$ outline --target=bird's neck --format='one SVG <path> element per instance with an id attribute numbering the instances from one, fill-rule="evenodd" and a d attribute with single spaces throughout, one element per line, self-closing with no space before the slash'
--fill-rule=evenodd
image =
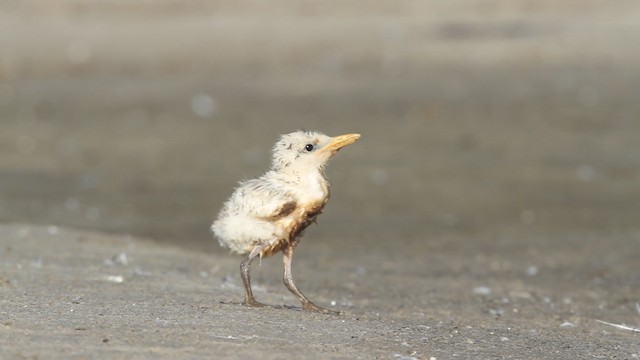
<path id="1" fill-rule="evenodd" d="M 329 196 L 329 187 L 330 185 L 323 170 L 324 169 L 313 168 L 315 169 L 305 169 L 305 171 L 297 170 L 292 169 L 289 173 L 285 175 L 288 183 L 298 191 L 299 193 L 310 201 L 323 200 Z"/>

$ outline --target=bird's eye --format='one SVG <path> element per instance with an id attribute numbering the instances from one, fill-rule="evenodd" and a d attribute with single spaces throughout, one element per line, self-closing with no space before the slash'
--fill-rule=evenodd
<path id="1" fill-rule="evenodd" d="M 314 149 L 314 145 L 312 144 L 308 144 L 305 146 L 305 150 L 309 152 L 313 151 Z"/>

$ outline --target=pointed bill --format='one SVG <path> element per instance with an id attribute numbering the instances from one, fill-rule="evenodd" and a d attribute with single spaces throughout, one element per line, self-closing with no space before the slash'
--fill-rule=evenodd
<path id="1" fill-rule="evenodd" d="M 339 150 L 343 147 L 356 142 L 360 138 L 361 134 L 345 134 L 339 136 L 333 137 L 331 142 L 324 147 L 321 151 L 324 152 L 329 152 L 334 153 Z"/>

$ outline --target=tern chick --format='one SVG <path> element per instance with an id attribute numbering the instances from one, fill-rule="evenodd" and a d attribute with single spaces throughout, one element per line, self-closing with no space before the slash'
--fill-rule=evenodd
<path id="1" fill-rule="evenodd" d="M 245 304 L 249 306 L 265 306 L 254 299 L 250 282 L 250 267 L 256 256 L 266 257 L 282 251 L 284 267 L 284 284 L 301 302 L 304 310 L 328 313 L 337 313 L 312 303 L 298 288 L 293 281 L 291 269 L 293 252 L 304 231 L 319 215 L 329 199 L 329 183 L 324 172 L 324 168 L 331 157 L 339 150 L 345 146 L 353 143 L 360 138 L 360 134 L 347 134 L 334 137 L 330 137 L 318 132 L 299 131 L 282 135 L 273 148 L 272 163 L 271 169 L 259 178 L 240 182 L 239 186 L 223 206 L 211 229 L 223 247 L 227 247 L 233 252 L 248 255 L 240 264 L 241 274 L 245 289 Z"/>

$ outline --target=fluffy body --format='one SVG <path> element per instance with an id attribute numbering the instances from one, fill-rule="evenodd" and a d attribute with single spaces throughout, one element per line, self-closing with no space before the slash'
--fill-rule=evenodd
<path id="1" fill-rule="evenodd" d="M 230 198 L 224 205 L 212 228 L 221 245 L 236 253 L 243 254 L 249 254 L 257 245 L 267 245 L 260 252 L 261 257 L 272 255 L 280 250 L 289 243 L 296 243 L 305 228 L 310 225 L 325 205 L 329 198 L 329 184 L 322 171 L 294 177 L 287 176 L 272 170 L 266 173 L 259 178 L 241 182 Z"/>
<path id="2" fill-rule="evenodd" d="M 298 289 L 293 280 L 291 268 L 293 252 L 303 232 L 319 215 L 329 199 L 329 184 L 323 170 L 328 160 L 341 148 L 358 140 L 360 134 L 348 134 L 335 137 L 329 137 L 321 133 L 300 131 L 283 135 L 273 148 L 273 160 L 271 169 L 259 178 L 241 182 L 224 205 L 211 229 L 221 245 L 239 254 L 247 254 L 246 259 L 240 263 L 241 274 L 245 288 L 245 304 L 251 306 L 264 306 L 254 298 L 251 288 L 250 276 L 251 262 L 257 256 L 266 257 L 282 250 L 284 270 L 284 282 L 288 289 L 300 299 L 304 310 L 332 313 L 337 312 L 316 306 Z"/>

